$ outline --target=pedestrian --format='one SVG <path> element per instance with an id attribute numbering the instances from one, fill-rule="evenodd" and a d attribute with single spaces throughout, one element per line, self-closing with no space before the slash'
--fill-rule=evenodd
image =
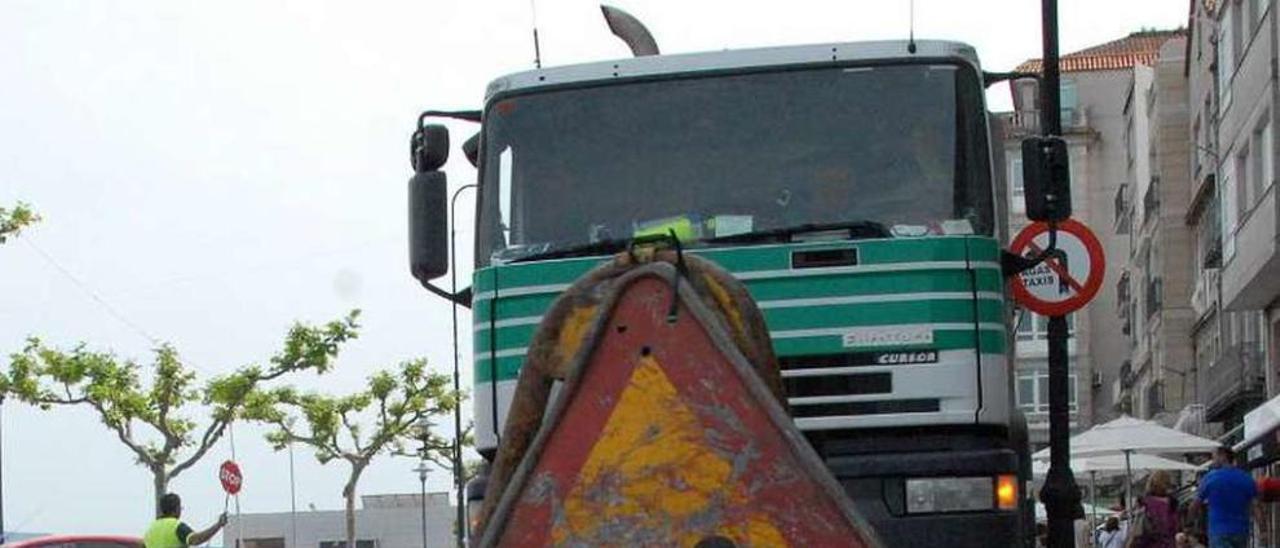
<path id="1" fill-rule="evenodd" d="M 1144 495 L 1137 499 L 1137 506 L 1131 520 L 1126 544 L 1126 548 L 1174 548 L 1176 535 L 1180 529 L 1177 513 L 1176 500 L 1171 497 L 1172 485 L 1170 474 L 1163 470 L 1157 470 L 1149 477 Z"/>
<path id="2" fill-rule="evenodd" d="M 1185 530 L 1176 534 L 1175 541 L 1177 548 L 1206 548 L 1205 545 L 1201 542 L 1198 534 L 1191 530 Z"/>
<path id="3" fill-rule="evenodd" d="M 1214 468 L 1200 480 L 1194 505 L 1196 511 L 1201 504 L 1208 505 L 1208 526 L 1209 548 L 1245 548 L 1248 544 L 1251 504 L 1258 493 L 1256 483 L 1248 473 L 1234 466 L 1234 452 L 1230 447 L 1218 447 L 1213 456 Z"/>
<path id="4" fill-rule="evenodd" d="M 1096 543 L 1097 548 L 1123 548 L 1127 531 L 1121 525 L 1119 518 L 1114 515 L 1108 517 L 1097 534 Z"/>
<path id="5" fill-rule="evenodd" d="M 227 516 L 225 512 L 221 514 L 215 524 L 202 531 L 195 531 L 185 523 L 180 520 L 182 509 L 181 499 L 177 494 L 169 493 L 162 496 L 160 500 L 160 516 L 148 529 L 144 536 L 144 548 L 182 548 L 190 546 L 197 546 L 208 542 L 227 522 Z"/>

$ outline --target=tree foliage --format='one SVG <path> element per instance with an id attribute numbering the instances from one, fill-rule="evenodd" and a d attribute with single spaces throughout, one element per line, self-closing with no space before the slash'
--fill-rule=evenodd
<path id="1" fill-rule="evenodd" d="M 340 319 L 318 327 L 295 323 L 285 338 L 284 347 L 264 365 L 252 364 L 199 385 L 196 372 L 183 362 L 175 348 L 166 344 L 156 349 L 149 369 L 108 352 L 92 351 L 83 343 L 67 351 L 52 347 L 37 338 L 30 338 L 21 352 L 12 354 L 8 371 L 0 375 L 0 397 L 7 396 L 47 410 L 57 406 L 85 405 L 93 409 L 107 428 L 134 454 L 137 462 L 152 472 L 156 499 L 165 493 L 169 481 L 197 463 L 222 437 L 231 423 L 243 415 L 246 403 L 265 383 L 291 373 L 306 371 L 324 373 L 330 369 L 342 343 L 357 337 L 357 310 Z M 199 416 L 208 416 L 204 421 L 194 419 Z"/>
<path id="2" fill-rule="evenodd" d="M 0 207 L 0 244 L 5 243 L 9 237 L 16 236 L 26 227 L 39 221 L 40 217 L 27 204 L 20 202 L 10 209 Z"/>
<path id="3" fill-rule="evenodd" d="M 452 461 L 452 442 L 430 431 L 423 432 L 416 427 L 422 421 L 450 414 L 460 403 L 460 396 L 450 388 L 451 380 L 447 375 L 428 372 L 425 359 L 402 362 L 394 371 L 380 371 L 370 376 L 364 389 L 348 395 L 332 395 L 317 393 L 301 393 L 292 388 L 255 391 L 246 404 L 246 418 L 271 425 L 266 439 L 276 451 L 296 442 L 311 446 L 322 465 L 339 459 L 349 464 L 349 475 L 342 492 L 346 501 L 348 546 L 354 546 L 354 501 L 360 476 L 377 455 L 408 454 L 406 443 L 422 443 L 423 457 L 443 466 Z"/>

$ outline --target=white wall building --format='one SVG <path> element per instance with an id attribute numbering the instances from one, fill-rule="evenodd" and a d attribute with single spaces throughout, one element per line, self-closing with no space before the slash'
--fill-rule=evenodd
<path id="1" fill-rule="evenodd" d="M 345 544 L 345 511 L 325 511 L 242 514 L 239 518 L 232 516 L 223 532 L 223 544 L 229 548 L 342 548 Z M 423 498 L 417 494 L 364 495 L 360 509 L 356 510 L 357 548 L 423 548 Z M 445 548 L 455 545 L 454 527 L 455 509 L 447 492 L 427 493 L 426 504 L 426 548 Z"/>

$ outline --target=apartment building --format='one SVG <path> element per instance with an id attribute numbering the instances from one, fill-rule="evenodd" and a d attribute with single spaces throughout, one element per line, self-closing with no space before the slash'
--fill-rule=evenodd
<path id="1" fill-rule="evenodd" d="M 1276 93 L 1276 39 L 1279 34 L 1271 0 L 1193 0 L 1190 6 L 1189 35 L 1185 68 L 1191 105 L 1189 135 L 1191 144 L 1189 201 L 1185 222 L 1191 231 L 1195 258 L 1190 302 L 1195 319 L 1191 335 L 1196 374 L 1195 399 L 1204 405 L 1206 421 L 1222 424 L 1227 442 L 1241 439 L 1243 417 L 1276 390 L 1276 346 L 1280 333 L 1275 303 L 1280 292 L 1280 256 L 1277 252 L 1277 206 L 1274 189 Z"/>
<path id="2" fill-rule="evenodd" d="M 1185 37 L 1177 33 L 1163 42 L 1150 62 L 1135 64 L 1123 100 L 1126 176 L 1113 198 L 1113 228 L 1116 234 L 1128 236 L 1127 253 L 1112 257 L 1111 266 L 1117 270 L 1117 311 L 1129 343 L 1128 359 L 1122 364 L 1112 387 L 1114 409 L 1142 418 L 1156 418 L 1170 424 L 1186 405 L 1195 401 L 1196 373 L 1190 336 L 1197 317 L 1190 304 L 1193 287 L 1193 234 L 1185 220 L 1190 201 L 1190 142 L 1187 137 L 1189 116 Z"/>
<path id="3" fill-rule="evenodd" d="M 1117 194 L 1130 180 L 1130 151 L 1125 147 L 1128 122 L 1124 99 L 1133 89 L 1135 67 L 1151 67 L 1168 41 L 1183 39 L 1179 31 L 1145 31 L 1061 57 L 1061 119 L 1070 157 L 1074 217 L 1094 229 L 1110 262 L 1102 289 L 1091 305 L 1069 318 L 1072 337 L 1067 348 L 1073 385 L 1071 403 L 1073 429 L 1081 429 L 1117 416 L 1121 390 L 1120 374 L 1133 348 L 1122 319 L 1116 312 L 1120 302 L 1117 291 L 1122 270 L 1113 265 L 1126 263 L 1131 249 L 1129 233 L 1117 233 L 1114 204 Z M 1046 319 L 1022 311 L 1017 337 L 1016 391 L 1020 408 L 1028 415 L 1033 445 L 1047 443 L 1047 374 Z M 1009 183 L 1010 226 L 1014 234 L 1028 222 L 1022 209 L 1020 140 L 1039 131 L 1038 89 L 1035 80 L 1022 80 L 1011 86 L 1015 112 L 1003 114 L 1004 154 Z M 1016 68 L 1020 72 L 1040 72 L 1040 60 L 1030 60 Z"/>

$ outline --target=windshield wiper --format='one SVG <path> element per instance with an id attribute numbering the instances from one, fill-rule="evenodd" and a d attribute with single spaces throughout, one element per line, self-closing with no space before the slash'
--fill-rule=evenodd
<path id="1" fill-rule="evenodd" d="M 633 245 L 664 241 L 671 241 L 672 236 L 665 234 L 655 234 L 629 238 L 616 238 L 604 239 L 592 242 L 557 248 L 553 247 L 544 251 L 530 253 L 510 259 L 506 263 L 513 263 L 542 260 L 600 255 L 610 255 L 627 249 Z"/>
<path id="2" fill-rule="evenodd" d="M 892 233 L 884 224 L 873 221 L 851 221 L 836 223 L 809 223 L 774 229 L 763 230 L 712 238 L 704 238 L 687 244 L 720 244 L 774 242 L 783 243 L 796 241 L 796 236 L 809 234 L 816 235 L 823 233 L 845 233 L 840 239 L 892 238 Z M 534 251 L 504 261 L 509 264 L 531 261 L 613 254 L 627 249 L 632 245 L 671 240 L 673 236 L 665 234 L 656 234 L 630 238 L 613 238 L 556 248 L 543 243 L 543 251 Z"/>
<path id="3" fill-rule="evenodd" d="M 874 221 L 861 220 L 855 221 L 832 223 L 809 223 L 774 229 L 754 231 L 712 238 L 702 239 L 703 243 L 711 244 L 772 242 L 783 243 L 797 241 L 796 236 L 805 235 L 816 235 L 820 233 L 833 233 L 846 232 L 844 239 L 890 238 L 894 235 L 884 224 Z"/>

